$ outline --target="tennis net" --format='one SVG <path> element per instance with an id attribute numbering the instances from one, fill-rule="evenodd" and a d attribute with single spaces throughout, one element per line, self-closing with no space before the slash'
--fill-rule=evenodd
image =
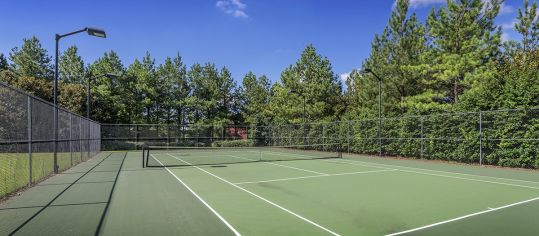
<path id="1" fill-rule="evenodd" d="M 300 145 L 282 146 L 244 147 L 182 147 L 160 146 L 148 146 L 143 148 L 143 167 L 172 167 L 187 166 L 210 165 L 217 165 L 258 162 L 287 161 L 321 159 L 338 158 L 342 158 L 341 144 L 332 144 Z"/>

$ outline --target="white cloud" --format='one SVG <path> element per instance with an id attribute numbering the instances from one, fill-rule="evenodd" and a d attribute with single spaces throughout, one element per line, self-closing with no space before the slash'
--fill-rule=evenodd
<path id="1" fill-rule="evenodd" d="M 346 81 L 347 81 L 349 77 L 351 72 L 349 72 L 340 74 L 339 75 L 340 80 L 344 83 L 346 83 Z"/>
<path id="2" fill-rule="evenodd" d="M 515 18 L 514 20 L 508 23 L 501 24 L 502 30 L 506 31 L 510 30 L 514 30 L 514 25 L 518 22 Z"/>
<path id="3" fill-rule="evenodd" d="M 225 13 L 231 15 L 236 18 L 246 18 L 250 17 L 246 14 L 245 10 L 248 6 L 246 4 L 241 2 L 241 0 L 221 0 L 216 2 L 216 7 L 218 8 Z"/>
<path id="4" fill-rule="evenodd" d="M 413 8 L 418 8 L 427 6 L 435 4 L 445 3 L 447 1 L 445 0 L 410 0 L 410 7 Z"/>
<path id="5" fill-rule="evenodd" d="M 518 22 L 517 19 L 514 19 L 510 22 L 501 24 L 502 32 L 501 39 L 504 43 L 505 42 L 512 39 L 510 35 L 511 35 L 511 32 L 515 33 L 514 25 Z"/>
<path id="6" fill-rule="evenodd" d="M 507 32 L 502 32 L 501 37 L 502 42 L 506 42 L 510 40 L 511 40 L 511 38 Z"/>
<path id="7" fill-rule="evenodd" d="M 501 5 L 499 14 L 501 15 L 514 13 L 516 10 L 515 8 L 511 6 L 506 4 L 507 3 L 502 3 L 502 5 Z"/>

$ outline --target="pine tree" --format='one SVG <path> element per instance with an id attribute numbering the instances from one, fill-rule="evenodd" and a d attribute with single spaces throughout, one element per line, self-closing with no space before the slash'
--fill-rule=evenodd
<path id="1" fill-rule="evenodd" d="M 305 97 L 306 112 L 305 117 L 306 122 L 326 120 L 335 120 L 339 118 L 344 108 L 342 100 L 342 85 L 340 81 L 332 70 L 332 65 L 328 59 L 318 54 L 313 45 L 308 45 L 303 52 L 299 60 L 292 66 L 290 66 L 282 72 L 280 81 L 272 89 L 275 99 L 272 98 L 270 109 L 276 115 L 275 119 L 280 122 L 291 122 L 300 123 L 303 119 L 303 97 Z M 290 93 L 291 89 L 297 93 Z"/>
<path id="2" fill-rule="evenodd" d="M 122 107 L 122 98 L 126 96 L 123 94 L 118 80 L 101 76 L 101 77 L 92 80 L 92 85 L 91 89 L 92 97 L 92 101 L 91 118 L 104 123 L 121 123 L 126 120 L 122 116 L 122 110 L 127 109 L 132 109 L 129 107 Z M 111 73 L 119 75 L 122 75 L 124 70 L 123 65 L 117 54 L 113 51 L 110 51 L 90 65 L 88 69 L 89 73 L 85 81 L 86 83 L 88 78 L 93 78 L 107 73 Z"/>
<path id="3" fill-rule="evenodd" d="M 190 68 L 188 72 L 188 78 L 191 94 L 187 99 L 186 103 L 189 110 L 187 117 L 187 121 L 190 123 L 202 123 L 205 116 L 204 115 L 207 109 L 205 109 L 207 97 L 209 93 L 207 86 L 203 77 L 203 66 L 195 62 Z"/>
<path id="4" fill-rule="evenodd" d="M 236 111 L 235 102 L 237 98 L 237 86 L 235 82 L 232 77 L 231 72 L 225 67 L 223 67 L 220 72 L 218 76 L 218 80 L 216 82 L 216 86 L 217 90 L 214 99 L 217 100 L 217 114 L 213 123 L 220 126 L 224 125 L 228 125 L 233 123 L 232 119 L 235 111 Z"/>
<path id="5" fill-rule="evenodd" d="M 16 47 L 12 49 L 10 55 L 9 53 L 9 58 L 12 63 L 10 66 L 11 68 L 18 76 L 33 77 L 40 79 L 46 79 L 51 80 L 53 77 L 53 73 L 51 63 L 51 58 L 47 55 L 47 51 L 43 48 L 38 38 L 34 36 L 29 39 L 23 38 L 23 44 L 20 48 Z"/>
<path id="6" fill-rule="evenodd" d="M 266 114 L 270 97 L 270 84 L 268 79 L 265 75 L 257 78 L 255 74 L 250 71 L 243 79 L 241 88 L 240 89 L 240 97 L 242 102 L 241 107 L 242 118 L 246 124 L 259 125 L 266 125 L 270 122 Z"/>
<path id="7" fill-rule="evenodd" d="M 537 2 L 535 0 L 530 7 L 528 0 L 524 0 L 524 5 L 523 9 L 518 10 L 517 22 L 515 25 L 515 30 L 522 35 L 522 47 L 524 51 L 528 51 L 537 49 L 539 45 L 539 19 L 537 6 Z"/>
<path id="8" fill-rule="evenodd" d="M 186 100 L 189 94 L 189 89 L 186 72 L 186 68 L 179 54 L 174 59 L 167 57 L 164 64 L 160 65 L 157 71 L 159 75 L 162 86 L 162 92 L 161 96 L 163 101 L 162 107 L 164 111 L 164 116 L 162 119 L 167 123 L 171 123 L 175 122 L 179 124 L 183 124 L 186 113 Z"/>
<path id="9" fill-rule="evenodd" d="M 376 35 L 372 45 L 371 54 L 362 67 L 369 68 L 382 78 L 383 107 L 384 115 L 389 115 L 395 112 L 402 113 L 406 112 L 410 109 L 417 109 L 422 106 L 415 102 L 415 96 L 421 96 L 425 91 L 424 76 L 421 72 L 421 57 L 427 50 L 425 31 L 425 27 L 419 22 L 415 13 L 413 13 L 408 17 L 409 0 L 398 0 L 389 20 L 388 25 L 381 35 Z M 350 78 L 357 80 L 354 85 L 359 87 L 351 91 L 359 93 L 356 97 L 361 97 L 362 103 L 359 108 L 355 106 L 351 109 L 358 109 L 364 111 L 374 110 L 377 93 L 377 79 L 371 74 L 365 73 L 361 76 L 357 76 Z"/>
<path id="10" fill-rule="evenodd" d="M 460 95 L 474 83 L 479 77 L 489 75 L 489 65 L 499 56 L 501 40 L 501 28 L 494 25 L 494 19 L 498 14 L 501 3 L 497 0 L 491 0 L 484 2 L 480 0 L 460 0 L 456 1 L 448 0 L 447 5 L 439 8 L 438 12 L 433 11 L 429 14 L 427 22 L 429 36 L 432 37 L 432 56 L 428 59 L 433 77 L 436 81 L 431 82 L 442 88 L 441 91 L 445 93 L 446 99 L 458 103 Z"/>
<path id="11" fill-rule="evenodd" d="M 0 72 L 4 70 L 7 70 L 8 68 L 8 63 L 6 58 L 3 53 L 0 53 Z"/>
<path id="12" fill-rule="evenodd" d="M 85 72 L 84 63 L 81 57 L 77 53 L 78 50 L 76 46 L 71 46 L 60 56 L 59 67 L 59 78 L 63 81 L 68 83 L 72 83 L 83 84 L 85 80 L 84 78 Z"/>

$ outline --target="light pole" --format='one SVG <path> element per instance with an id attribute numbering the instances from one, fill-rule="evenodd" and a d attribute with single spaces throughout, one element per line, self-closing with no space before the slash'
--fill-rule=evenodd
<path id="1" fill-rule="evenodd" d="M 58 81 L 59 73 L 58 75 L 59 55 L 59 43 L 60 39 L 69 36 L 80 33 L 85 32 L 92 36 L 106 38 L 106 32 L 100 29 L 90 28 L 87 27 L 83 29 L 65 34 L 59 35 L 61 34 L 55 34 L 55 71 L 53 99 L 54 105 L 54 126 L 53 130 L 54 134 L 54 154 L 53 167 L 54 173 L 58 173 L 57 157 L 58 141 L 58 106 L 57 102 L 58 88 Z"/>
<path id="2" fill-rule="evenodd" d="M 303 116 L 302 114 L 303 122 L 303 144 L 306 145 L 306 118 L 305 114 L 306 110 L 305 107 L 306 103 L 306 99 L 303 92 L 303 90 L 302 88 L 300 92 L 295 89 L 291 89 L 290 92 L 292 94 L 296 94 L 302 97 L 303 99 Z"/>
<path id="3" fill-rule="evenodd" d="M 365 68 L 363 72 L 372 74 L 378 81 L 378 133 L 377 131 L 378 138 L 379 152 L 379 156 L 382 156 L 382 152 L 381 135 L 381 86 L 382 80 L 374 71 L 369 68 Z"/>

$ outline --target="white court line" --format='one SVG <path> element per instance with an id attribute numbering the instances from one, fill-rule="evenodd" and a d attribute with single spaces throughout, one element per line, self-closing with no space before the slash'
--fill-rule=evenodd
<path id="1" fill-rule="evenodd" d="M 493 179 L 506 180 L 518 182 L 524 182 L 536 184 L 539 184 L 539 182 L 535 181 L 522 180 L 516 179 L 506 178 L 496 177 L 481 175 L 470 174 L 455 172 L 446 171 L 434 170 L 427 169 L 414 167 L 409 167 L 397 165 L 384 164 L 367 162 L 356 160 L 345 159 L 345 160 L 363 163 L 373 164 L 387 166 L 396 167 L 400 167 L 412 169 L 429 171 L 434 172 L 463 175 L 479 177 L 489 178 Z"/>
<path id="2" fill-rule="evenodd" d="M 539 189 L 539 187 L 507 183 L 493 181 L 476 179 L 445 175 L 423 172 L 394 168 L 397 167 L 412 169 L 415 169 L 427 171 L 446 173 L 454 174 L 467 175 L 465 174 L 450 172 L 431 170 L 418 168 L 401 166 L 395 165 L 391 165 L 365 162 L 354 160 L 340 159 L 338 160 L 322 160 L 327 162 L 342 163 L 348 163 L 354 165 L 362 166 L 367 167 L 387 169 L 392 169 L 385 167 L 377 166 L 375 165 L 389 166 L 396 169 L 400 171 L 412 173 L 428 175 L 442 177 L 458 179 L 465 180 L 481 182 L 502 185 L 518 187 L 533 189 Z M 472 175 L 473 176 L 489 178 L 488 176 Z M 296 155 L 302 156 L 304 155 L 298 154 L 291 154 Z M 507 180 L 514 180 L 512 179 L 504 179 Z M 280 154 L 274 154 L 277 155 L 282 155 Z M 517 179 L 513 181 L 518 181 Z M 365 164 L 358 164 L 363 163 Z"/>
<path id="3" fill-rule="evenodd" d="M 315 178 L 322 177 L 340 176 L 345 175 L 365 174 L 370 173 L 386 172 L 393 171 L 398 171 L 395 169 L 391 170 L 382 170 L 368 171 L 354 172 L 340 173 L 334 174 L 316 175 L 310 176 L 296 177 L 286 178 L 276 179 L 257 181 L 241 182 L 233 183 L 238 185 L 245 184 L 252 184 L 259 183 L 274 182 L 283 181 L 301 179 Z"/>
<path id="4" fill-rule="evenodd" d="M 249 194 L 276 207 L 298 218 L 327 232 L 331 234 L 336 236 L 340 236 L 340 235 L 314 222 L 277 204 L 252 192 L 233 183 L 212 173 L 201 168 L 197 166 L 191 164 L 173 155 L 167 154 L 170 156 L 189 165 L 191 165 L 201 171 L 205 172 L 205 173 L 214 177 L 228 184 Z"/>
<path id="5" fill-rule="evenodd" d="M 499 207 L 495 208 L 489 208 L 489 210 L 487 210 L 470 214 L 455 218 L 444 221 L 439 222 L 432 224 L 416 228 L 408 230 L 390 234 L 386 235 L 387 236 L 394 236 L 404 234 L 421 230 L 448 223 L 475 216 L 507 208 L 523 204 L 534 201 L 539 200 L 539 196 L 535 198 L 531 199 Z"/>
<path id="6" fill-rule="evenodd" d="M 327 173 L 325 173 L 309 170 L 295 167 L 289 166 L 284 165 L 270 162 L 264 162 L 264 163 L 278 166 L 288 168 L 302 171 L 306 172 L 313 173 L 321 175 L 327 175 Z M 257 160 L 231 155 L 226 155 L 232 157 L 241 159 L 253 161 L 257 161 Z"/>
<path id="7" fill-rule="evenodd" d="M 476 179 L 454 176 L 437 174 L 425 172 L 416 171 L 394 168 L 400 171 L 405 172 L 420 174 L 434 176 L 450 178 L 465 180 L 472 181 L 488 183 L 502 185 L 517 187 L 539 190 L 539 187 L 535 187 L 531 186 L 514 184 L 508 183 Z M 372 165 L 358 164 L 361 163 L 365 163 L 365 162 L 350 160 L 342 160 L 338 162 L 347 163 L 353 165 L 355 165 L 367 167 L 377 167 Z M 396 167 L 395 165 L 385 165 L 388 166 Z M 390 168 L 384 167 L 379 167 L 377 168 L 383 168 L 388 169 Z"/>
<path id="8" fill-rule="evenodd" d="M 178 181 L 185 187 L 201 202 L 214 214 L 232 231 L 233 231 L 235 235 L 240 236 L 242 235 L 228 222 L 215 210 L 206 202 L 196 193 L 186 184 L 177 176 L 167 167 L 164 168 Z M 161 166 L 165 166 L 159 160 L 152 155 L 151 155 Z"/>

